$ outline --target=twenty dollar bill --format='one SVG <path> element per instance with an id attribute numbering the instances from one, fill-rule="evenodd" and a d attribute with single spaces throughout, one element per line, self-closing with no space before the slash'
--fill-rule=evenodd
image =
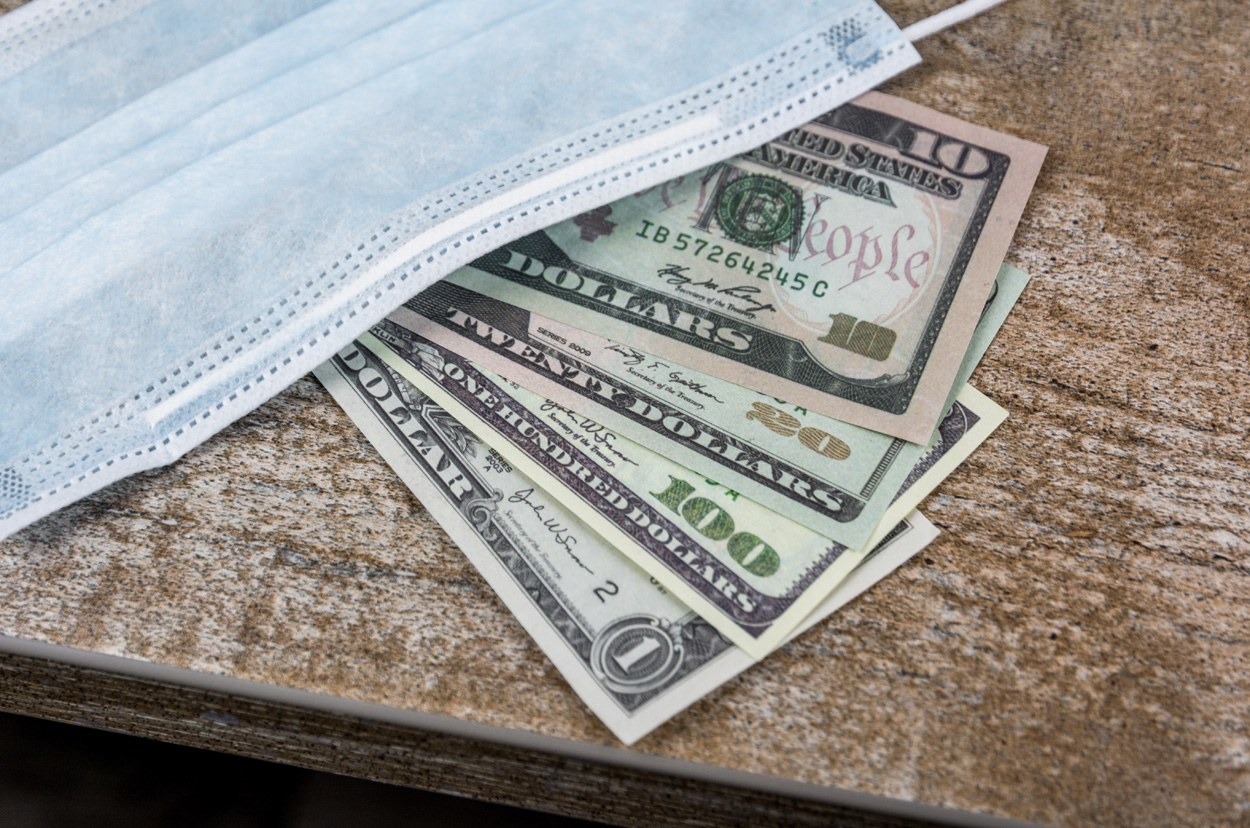
<path id="1" fill-rule="evenodd" d="M 532 391 L 580 413 L 635 442 L 659 452 L 698 473 L 718 481 L 774 511 L 848 547 L 863 548 L 927 447 L 842 422 L 625 345 L 458 286 L 440 281 L 387 317 L 390 322 L 415 332 Z M 985 306 L 957 378 L 961 388 L 1005 318 L 1029 276 L 1005 265 Z M 945 417 L 963 416 L 950 400 Z"/>

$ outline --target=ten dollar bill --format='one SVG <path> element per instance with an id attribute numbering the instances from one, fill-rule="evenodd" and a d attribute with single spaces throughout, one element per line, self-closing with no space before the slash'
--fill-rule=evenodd
<path id="1" fill-rule="evenodd" d="M 919 443 L 928 441 L 941 417 L 959 365 L 1043 159 L 1046 148 L 975 126 L 893 97 L 871 93 L 745 155 L 629 197 L 507 244 L 447 278 L 455 284 L 720 378 L 752 388 L 842 421 Z"/>

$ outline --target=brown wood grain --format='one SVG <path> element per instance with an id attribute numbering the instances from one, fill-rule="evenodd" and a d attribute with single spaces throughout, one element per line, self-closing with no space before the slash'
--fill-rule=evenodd
<path id="1" fill-rule="evenodd" d="M 1250 799 L 1250 488 L 1250 271 L 1246 125 L 1250 123 L 1250 27 L 1244 2 L 1010 2 L 919 45 L 926 62 L 883 89 L 959 117 L 1051 146 L 1047 161 L 1008 258 L 1034 277 L 972 382 L 1011 412 L 1007 423 L 921 507 L 945 532 L 925 553 L 849 607 L 640 742 L 637 750 L 924 803 L 1066 825 L 1246 825 Z M 481 579 L 315 381 L 307 377 L 172 466 L 123 481 L 0 543 L 0 633 L 597 743 L 614 743 Z M 106 725 L 162 738 L 255 753 L 257 740 L 210 738 L 156 712 Z M 0 670 L 0 706 L 61 718 L 74 718 L 40 683 Z M 382 761 L 366 772 L 341 753 L 310 750 L 286 760 L 423 785 Z M 949 3 L 883 2 L 903 25 Z M 426 736 L 390 728 L 386 744 L 416 744 Z"/>

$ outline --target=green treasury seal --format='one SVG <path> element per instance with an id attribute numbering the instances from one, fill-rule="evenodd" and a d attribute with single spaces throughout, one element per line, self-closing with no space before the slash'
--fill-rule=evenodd
<path id="1" fill-rule="evenodd" d="M 803 217 L 803 207 L 799 189 L 771 176 L 753 174 L 738 178 L 725 187 L 717 203 L 716 218 L 724 234 L 737 243 L 758 248 L 765 248 L 791 237 L 801 225 Z"/>

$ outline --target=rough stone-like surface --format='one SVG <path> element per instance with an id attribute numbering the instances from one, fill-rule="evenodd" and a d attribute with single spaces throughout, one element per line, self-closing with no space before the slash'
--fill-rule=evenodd
<path id="1" fill-rule="evenodd" d="M 972 381 L 1010 411 L 1010 420 L 922 507 L 946 532 L 925 554 L 842 612 L 640 742 L 643 751 L 962 809 L 1067 825 L 1246 825 L 1250 806 L 1250 369 L 1250 279 L 1247 124 L 1250 120 L 1250 31 L 1242 4 L 1015 0 L 919 45 L 926 62 L 884 90 L 1052 148 L 1008 259 L 1035 277 Z M 126 480 L 0 543 L 0 633 L 594 742 L 613 741 L 420 506 L 315 382 L 307 378 L 171 467 Z M 884 2 L 901 23 L 910 23 L 949 2 Z M 343 772 L 378 773 L 343 753 Z M 192 742 L 177 727 L 147 731 Z M 37 694 L 22 709 L 40 712 Z"/>

